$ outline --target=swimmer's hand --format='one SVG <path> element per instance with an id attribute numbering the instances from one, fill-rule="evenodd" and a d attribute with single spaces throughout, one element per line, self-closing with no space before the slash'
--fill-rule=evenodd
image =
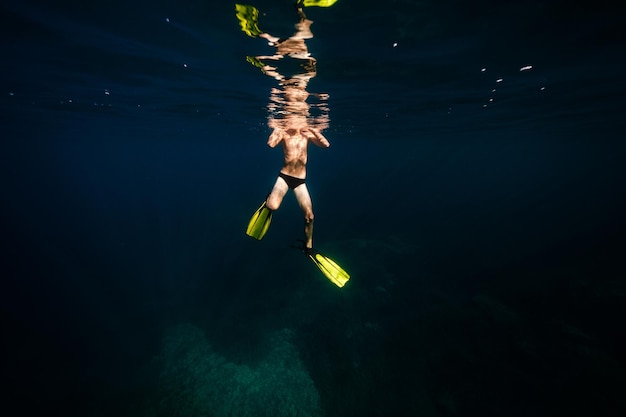
<path id="1" fill-rule="evenodd" d="M 326 138 L 321 133 L 318 129 L 308 127 L 304 127 L 300 129 L 300 133 L 304 136 L 311 140 L 316 145 L 321 147 L 326 148 L 330 146 L 330 144 Z"/>

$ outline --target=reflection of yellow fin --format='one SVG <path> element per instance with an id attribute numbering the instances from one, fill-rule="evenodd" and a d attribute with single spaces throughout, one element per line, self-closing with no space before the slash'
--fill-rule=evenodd
<path id="1" fill-rule="evenodd" d="M 306 7 L 318 6 L 316 7 L 329 7 L 336 3 L 338 1 L 336 0 L 304 0 L 302 4 Z"/>
<path id="2" fill-rule="evenodd" d="M 265 65 L 257 58 L 253 56 L 247 56 L 246 58 L 247 62 L 248 62 L 256 67 L 263 69 Z"/>
<path id="3" fill-rule="evenodd" d="M 256 37 L 263 33 L 258 26 L 258 10 L 254 6 L 238 4 L 235 4 L 236 12 L 236 16 L 239 21 L 242 31 L 251 37 Z"/>

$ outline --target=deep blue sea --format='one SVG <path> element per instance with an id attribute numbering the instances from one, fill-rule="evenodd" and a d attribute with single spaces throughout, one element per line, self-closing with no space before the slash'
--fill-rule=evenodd
<path id="1" fill-rule="evenodd" d="M 268 105 L 279 82 L 246 61 L 246 57 L 274 53 L 265 40 L 245 35 L 235 15 L 235 1 L 168 0 L 4 1 L 0 7 L 0 207 L 3 415 L 222 417 L 626 416 L 626 257 L 626 135 L 626 16 L 608 2 L 529 1 L 339 0 L 331 7 L 305 7 L 314 37 L 305 42 L 318 67 L 307 88 L 312 95 L 327 95 L 329 149 L 310 147 L 307 178 L 315 213 L 314 245 L 352 275 L 346 287 L 336 288 L 293 244 L 302 238 L 303 220 L 293 193 L 288 194 L 262 242 L 245 236 L 247 223 L 274 183 L 283 159 L 280 148 L 268 148 Z M 253 0 L 260 28 L 282 38 L 291 36 L 298 19 L 292 0 Z"/>

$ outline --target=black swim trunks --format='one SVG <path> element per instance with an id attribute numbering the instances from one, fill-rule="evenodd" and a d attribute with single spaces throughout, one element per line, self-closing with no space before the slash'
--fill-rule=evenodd
<path id="1" fill-rule="evenodd" d="M 305 179 L 294 177 L 280 172 L 278 176 L 284 180 L 287 184 L 289 188 L 293 190 L 294 189 L 299 186 L 305 183 Z"/>

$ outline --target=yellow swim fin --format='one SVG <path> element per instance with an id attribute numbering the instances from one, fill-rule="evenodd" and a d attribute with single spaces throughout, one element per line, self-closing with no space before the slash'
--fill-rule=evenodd
<path id="1" fill-rule="evenodd" d="M 312 248 L 307 248 L 303 251 L 314 263 L 327 278 L 337 286 L 341 288 L 347 283 L 350 278 L 349 274 L 335 262 L 331 259 Z"/>
<path id="2" fill-rule="evenodd" d="M 258 26 L 258 9 L 251 5 L 235 4 L 236 16 L 239 21 L 242 31 L 251 37 L 257 37 L 263 33 Z"/>
<path id="3" fill-rule="evenodd" d="M 266 202 L 265 201 L 253 215 L 248 225 L 246 232 L 247 235 L 254 238 L 258 240 L 262 239 L 266 233 L 270 225 L 272 217 L 272 210 L 266 207 Z"/>

